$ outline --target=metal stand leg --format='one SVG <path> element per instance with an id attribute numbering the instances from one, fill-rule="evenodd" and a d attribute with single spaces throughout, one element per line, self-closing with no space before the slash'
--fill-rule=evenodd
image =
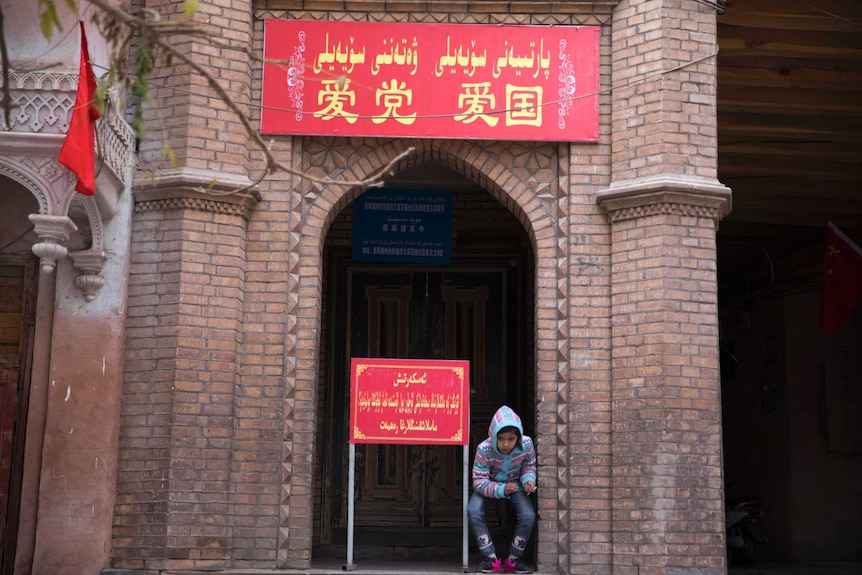
<path id="1" fill-rule="evenodd" d="M 468 516 L 468 486 L 470 479 L 469 471 L 468 467 L 469 463 L 469 450 L 470 448 L 469 443 L 463 446 L 463 472 L 462 476 L 463 490 L 463 507 L 462 511 L 463 537 L 462 543 L 463 545 L 462 557 L 463 565 L 463 572 L 466 573 L 469 571 L 468 560 L 468 539 L 469 535 Z"/>
<path id="2" fill-rule="evenodd" d="M 342 566 L 342 570 L 351 571 L 356 570 L 356 566 L 353 562 L 354 532 L 354 494 L 355 472 L 355 443 L 349 443 L 349 476 L 348 481 L 349 485 L 348 492 L 348 514 L 347 537 L 347 563 Z"/>

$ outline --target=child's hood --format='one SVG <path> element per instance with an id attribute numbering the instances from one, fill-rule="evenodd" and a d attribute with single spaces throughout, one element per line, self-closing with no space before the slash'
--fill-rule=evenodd
<path id="1" fill-rule="evenodd" d="M 489 438 L 494 451 L 499 453 L 496 440 L 498 432 L 505 427 L 513 426 L 517 428 L 519 433 L 519 438 L 516 450 L 522 449 L 521 438 L 523 435 L 523 429 L 521 420 L 517 413 L 509 407 L 504 405 L 499 408 L 495 413 L 489 427 Z"/>

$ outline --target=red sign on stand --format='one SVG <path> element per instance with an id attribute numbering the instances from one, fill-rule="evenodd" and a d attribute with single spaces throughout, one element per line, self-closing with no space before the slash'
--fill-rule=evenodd
<path id="1" fill-rule="evenodd" d="M 546 26 L 324 21 L 269 19 L 265 23 L 261 132 L 265 134 L 297 134 L 418 138 L 422 137 L 594 142 L 598 140 L 599 26 Z"/>
<path id="2" fill-rule="evenodd" d="M 469 362 L 462 360 L 422 360 L 353 358 L 351 367 L 350 438 L 351 443 L 467 445 L 469 440 Z"/>

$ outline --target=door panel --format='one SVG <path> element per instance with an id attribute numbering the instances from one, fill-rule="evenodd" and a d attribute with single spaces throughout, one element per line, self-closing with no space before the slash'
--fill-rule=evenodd
<path id="1" fill-rule="evenodd" d="M 410 343 L 410 324 L 412 289 L 410 274 L 389 274 L 371 273 L 350 275 L 351 296 L 349 308 L 350 335 L 349 348 L 352 354 L 359 357 L 407 357 Z M 355 502 L 355 523 L 357 527 L 370 526 L 413 526 L 420 523 L 421 516 L 420 501 L 409 487 L 416 472 L 416 458 L 410 452 L 410 445 L 357 445 L 357 498 Z"/>

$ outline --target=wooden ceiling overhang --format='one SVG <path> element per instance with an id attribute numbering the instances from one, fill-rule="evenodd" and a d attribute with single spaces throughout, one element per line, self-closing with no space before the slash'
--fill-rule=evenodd
<path id="1" fill-rule="evenodd" d="M 732 282 L 747 274 L 758 275 L 768 266 L 770 283 L 815 287 L 822 262 L 822 249 L 827 222 L 832 221 L 857 241 L 862 241 L 862 0 L 727 0 L 725 12 L 718 16 L 718 80 L 717 119 L 719 146 L 718 179 L 733 190 L 733 210 L 719 225 L 719 281 Z"/>

